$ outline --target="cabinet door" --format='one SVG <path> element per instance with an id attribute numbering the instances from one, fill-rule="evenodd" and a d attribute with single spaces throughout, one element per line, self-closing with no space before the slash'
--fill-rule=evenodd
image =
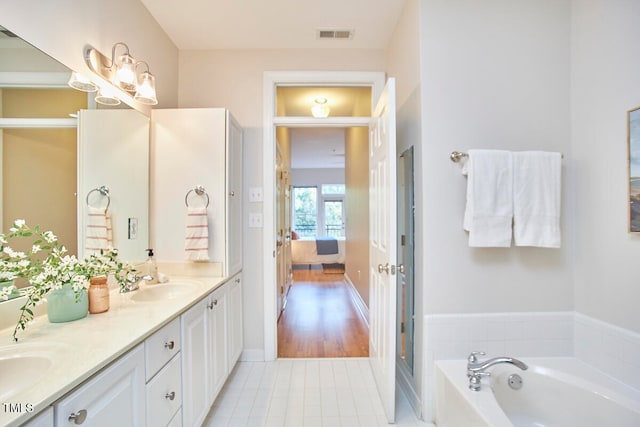
<path id="1" fill-rule="evenodd" d="M 181 316 L 182 350 L 182 370 L 183 424 L 187 426 L 201 425 L 210 409 L 210 370 L 207 362 L 209 355 L 209 331 L 207 307 L 209 300 L 205 299 L 193 307 Z"/>
<path id="2" fill-rule="evenodd" d="M 209 358 L 212 378 L 210 391 L 212 396 L 211 404 L 224 384 L 228 374 L 227 361 L 227 285 L 225 284 L 213 293 L 209 299 L 209 325 L 211 333 L 210 338 L 210 349 Z"/>
<path id="3" fill-rule="evenodd" d="M 242 321 L 243 317 L 242 306 L 242 276 L 239 274 L 233 278 L 229 284 L 228 297 L 228 317 L 229 321 L 228 332 L 228 369 L 230 374 L 242 352 L 243 344 L 243 332 Z"/>
<path id="4" fill-rule="evenodd" d="M 146 425 L 145 414 L 145 402 L 144 357 L 143 345 L 139 345 L 109 367 L 78 388 L 70 395 L 56 404 L 55 415 L 57 426 L 64 426 L 74 424 L 84 424 L 98 427 L 127 426 L 142 427 Z"/>
<path id="5" fill-rule="evenodd" d="M 242 176 L 243 172 L 243 136 L 241 128 L 228 112 L 227 137 L 227 169 L 226 173 L 227 185 L 227 257 L 225 267 L 227 275 L 232 275 L 239 272 L 242 267 L 242 247 L 243 233 L 242 222 L 243 216 L 242 212 L 243 194 L 242 190 L 243 186 Z"/>
<path id="6" fill-rule="evenodd" d="M 49 407 L 41 412 L 34 418 L 26 422 L 22 427 L 50 427 L 54 425 L 54 417 L 53 408 Z"/>

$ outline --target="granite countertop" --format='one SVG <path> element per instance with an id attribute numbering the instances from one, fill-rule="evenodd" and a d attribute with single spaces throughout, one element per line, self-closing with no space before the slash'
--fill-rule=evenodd
<path id="1" fill-rule="evenodd" d="M 166 284 L 149 285 L 141 284 L 140 290 L 120 295 L 117 289 L 110 292 L 110 310 L 104 313 L 90 314 L 85 318 L 67 323 L 49 323 L 46 315 L 37 317 L 25 330 L 19 332 L 17 344 L 12 341 L 13 326 L 0 330 L 0 357 L 9 357 L 15 354 L 29 354 L 46 355 L 52 362 L 49 368 L 45 368 L 44 375 L 17 394 L 6 396 L 4 390 L 0 390 L 0 426 L 17 426 L 23 423 L 61 398 L 106 366 L 130 350 L 227 281 L 228 277 L 214 276 L 172 276 L 168 284 L 189 283 L 189 291 L 164 300 L 136 301 L 135 294 L 145 292 L 145 287 L 161 287 Z M 21 404 L 22 412 L 14 410 Z M 18 372 L 16 381 L 22 380 Z"/>

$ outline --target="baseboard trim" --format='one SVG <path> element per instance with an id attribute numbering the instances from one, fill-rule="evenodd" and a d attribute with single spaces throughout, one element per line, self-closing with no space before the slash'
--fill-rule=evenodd
<path id="1" fill-rule="evenodd" d="M 399 360 L 396 363 L 396 377 L 397 385 L 404 394 L 417 417 L 421 420 L 423 419 L 422 407 L 423 407 L 420 397 L 412 384 L 411 377 L 405 368 L 400 365 Z"/>
<path id="2" fill-rule="evenodd" d="M 369 313 L 367 305 L 364 302 L 361 296 L 355 287 L 355 286 L 349 277 L 347 273 L 345 273 L 344 276 L 351 298 L 356 308 L 356 309 L 367 326 L 369 328 Z"/>
<path id="3" fill-rule="evenodd" d="M 241 355 L 239 360 L 243 362 L 260 362 L 265 361 L 265 353 L 263 349 L 244 349 Z"/>

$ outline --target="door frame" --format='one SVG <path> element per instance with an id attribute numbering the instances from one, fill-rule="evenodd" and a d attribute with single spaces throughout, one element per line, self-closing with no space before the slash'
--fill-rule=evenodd
<path id="1" fill-rule="evenodd" d="M 276 117 L 276 90 L 278 86 L 363 86 L 372 88 L 372 111 L 385 85 L 386 76 L 384 72 L 303 71 L 285 71 L 283 72 L 265 72 L 263 82 L 263 200 L 263 238 L 264 318 L 264 361 L 271 361 L 277 359 L 277 290 L 275 250 L 276 246 L 275 213 L 275 166 L 276 145 L 275 126 L 302 127 L 339 127 L 368 126 L 370 117 L 331 117 L 323 119 L 300 117 Z"/>

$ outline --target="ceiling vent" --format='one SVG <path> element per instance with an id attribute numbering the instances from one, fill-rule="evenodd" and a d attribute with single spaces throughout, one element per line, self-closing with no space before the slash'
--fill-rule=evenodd
<path id="1" fill-rule="evenodd" d="M 318 39 L 339 39 L 348 40 L 353 39 L 354 30 L 335 30 L 321 29 L 317 31 L 317 35 Z"/>

